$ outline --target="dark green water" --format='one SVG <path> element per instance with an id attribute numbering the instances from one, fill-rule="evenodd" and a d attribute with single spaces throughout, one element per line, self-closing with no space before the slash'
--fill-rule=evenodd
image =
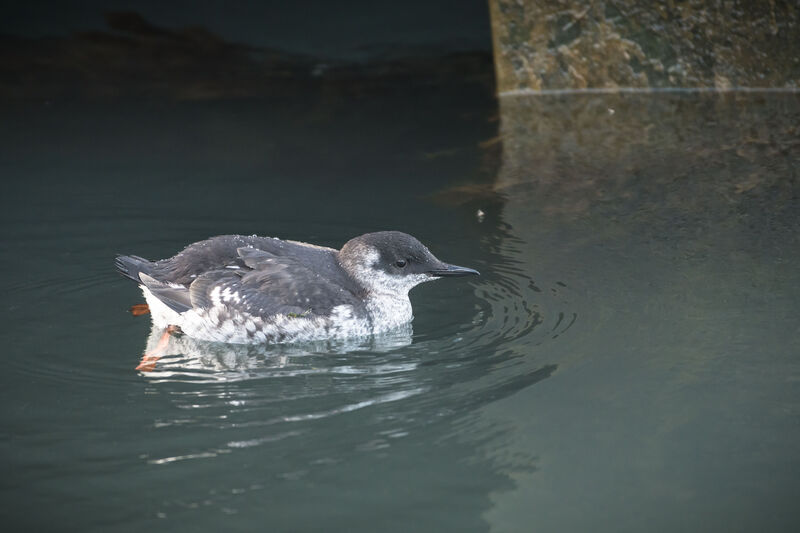
<path id="1" fill-rule="evenodd" d="M 498 134 L 491 100 L 476 94 L 452 95 L 426 90 L 367 99 L 112 104 L 30 103 L 2 108 L 0 162 L 3 183 L 0 252 L 2 372 L 0 381 L 3 523 L 11 530 L 132 531 L 332 531 L 788 531 L 800 518 L 795 499 L 800 487 L 800 324 L 798 102 L 796 95 L 724 97 L 709 95 L 592 96 L 538 100 L 517 113 L 519 127 L 503 124 L 503 156 L 478 144 Z M 382 229 L 404 230 L 420 238 L 442 259 L 482 270 L 477 280 L 445 280 L 415 288 L 413 334 L 326 345 L 243 349 L 178 342 L 152 373 L 134 371 L 150 335 L 149 321 L 126 313 L 141 293 L 113 272 L 113 254 L 124 251 L 155 259 L 171 255 L 189 242 L 222 233 L 259 233 L 338 247 L 355 234 Z"/>

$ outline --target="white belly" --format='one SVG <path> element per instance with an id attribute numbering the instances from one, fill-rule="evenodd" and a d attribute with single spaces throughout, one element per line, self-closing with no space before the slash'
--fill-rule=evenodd
<path id="1" fill-rule="evenodd" d="M 359 317 L 348 304 L 335 307 L 329 316 L 316 316 L 302 317 L 283 315 L 260 317 L 237 311 L 224 303 L 208 309 L 192 309 L 183 313 L 177 313 L 158 299 L 145 286 L 140 286 L 150 309 L 153 325 L 162 329 L 172 325 L 178 326 L 185 335 L 201 340 L 240 344 L 264 344 L 309 341 L 363 336 L 385 332 L 409 323 L 413 317 L 409 298 L 375 296 L 369 299 L 366 305 L 369 317 Z"/>

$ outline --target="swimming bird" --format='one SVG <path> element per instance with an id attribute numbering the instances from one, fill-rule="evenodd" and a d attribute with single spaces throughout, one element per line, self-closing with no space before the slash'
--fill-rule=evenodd
<path id="1" fill-rule="evenodd" d="M 398 231 L 383 231 L 361 235 L 350 240 L 340 250 L 294 241 L 258 236 L 224 235 L 191 244 L 173 257 L 153 262 L 134 255 L 118 255 L 114 264 L 121 274 L 139 284 L 149 307 L 154 325 L 180 332 L 196 339 L 241 344 L 297 342 L 377 334 L 408 323 L 413 317 L 408 292 L 418 284 L 443 277 L 479 275 L 477 270 L 441 262 L 415 237 Z"/>

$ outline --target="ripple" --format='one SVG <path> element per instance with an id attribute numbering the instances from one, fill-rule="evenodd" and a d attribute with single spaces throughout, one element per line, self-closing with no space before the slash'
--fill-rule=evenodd
<path id="1" fill-rule="evenodd" d="M 106 303 L 109 284 L 118 282 L 116 277 L 101 269 L 18 282 L 8 291 L 25 302 L 17 320 L 28 320 L 42 304 L 66 319 L 48 338 L 17 341 L 16 349 L 30 357 L 11 360 L 23 375 L 68 385 L 71 389 L 104 388 L 113 392 L 126 383 L 145 387 L 129 392 L 148 414 L 153 437 L 151 450 L 141 458 L 149 464 L 165 466 L 217 458 L 263 447 L 284 451 L 298 445 L 299 438 L 310 457 L 330 458 L 329 442 L 357 425 L 360 441 L 347 444 L 354 453 L 378 453 L 429 427 L 454 423 L 468 413 L 549 377 L 558 368 L 548 348 L 578 323 L 578 313 L 566 303 L 571 295 L 568 285 L 535 278 L 515 257 L 515 242 L 510 240 L 493 250 L 491 260 L 482 265 L 483 277 L 434 298 L 421 292 L 413 295 L 419 332 L 407 328 L 370 338 L 338 340 L 293 345 L 241 346 L 196 341 L 185 336 L 169 338 L 169 344 L 151 372 L 136 373 L 132 370 L 141 354 L 154 350 L 163 333 L 151 327 L 141 353 L 129 353 L 130 338 L 139 335 L 145 320 L 134 320 L 124 311 L 128 296 L 121 295 L 116 302 Z M 76 329 L 98 342 L 87 347 L 79 360 L 51 348 L 61 340 L 68 345 Z M 74 302 L 89 299 L 99 302 L 93 310 L 73 312 Z M 112 309 L 112 319 L 92 320 Z M 196 435 L 188 446 L 186 434 Z"/>
<path id="2" fill-rule="evenodd" d="M 185 336 L 169 338 L 165 354 L 151 371 L 140 374 L 153 394 L 165 395 L 174 408 L 154 419 L 153 428 L 164 442 L 195 429 L 205 432 L 207 446 L 147 458 L 148 463 L 162 465 L 194 460 L 201 460 L 262 447 L 286 451 L 300 438 L 309 457 L 330 457 L 329 438 L 357 423 L 362 439 L 350 445 L 353 453 L 377 453 L 428 427 L 456 423 L 482 406 L 515 393 L 552 375 L 559 368 L 548 347 L 576 325 L 579 315 L 566 303 L 572 294 L 566 283 L 537 280 L 517 261 L 506 258 L 510 251 L 500 246 L 491 268 L 473 286 L 473 293 L 448 293 L 428 308 L 423 300 L 417 320 L 424 323 L 428 312 L 438 313 L 441 308 L 454 309 L 436 328 L 413 333 L 411 328 L 376 337 L 279 346 L 240 346 L 196 341 Z M 162 336 L 161 330 L 151 329 L 144 351 L 152 350 Z"/>

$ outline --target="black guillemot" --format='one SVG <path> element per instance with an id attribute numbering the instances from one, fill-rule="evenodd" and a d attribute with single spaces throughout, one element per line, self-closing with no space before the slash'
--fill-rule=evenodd
<path id="1" fill-rule="evenodd" d="M 139 284 L 144 294 L 155 326 L 176 328 L 184 334 L 200 340 L 245 344 L 294 342 L 377 334 L 408 323 L 412 318 L 412 309 L 408 294 L 410 289 L 421 283 L 443 277 L 480 274 L 474 269 L 447 264 L 439 260 L 416 238 L 398 231 L 384 231 L 361 235 L 348 241 L 341 250 L 269 237 L 224 235 L 191 244 L 173 257 L 153 262 L 136 256 L 119 255 L 115 263 L 120 273 Z"/>

